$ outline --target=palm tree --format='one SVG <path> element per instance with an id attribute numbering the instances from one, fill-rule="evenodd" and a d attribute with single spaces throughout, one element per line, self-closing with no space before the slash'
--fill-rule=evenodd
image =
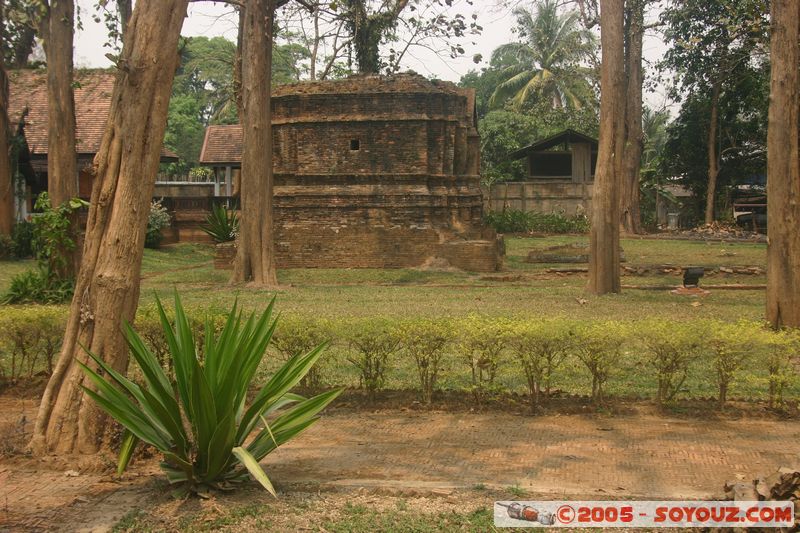
<path id="1" fill-rule="evenodd" d="M 579 15 L 575 10 L 560 14 L 556 0 L 540 0 L 535 7 L 536 12 L 519 7 L 514 10 L 521 36 L 525 38 L 525 42 L 508 43 L 499 47 L 493 52 L 493 56 L 507 65 L 501 73 L 504 80 L 495 90 L 489 102 L 491 107 L 497 107 L 509 100 L 513 108 L 518 109 L 525 103 L 535 98 L 548 98 L 554 108 L 570 107 L 578 109 L 594 98 L 591 80 L 594 75 L 593 70 L 582 65 L 583 61 L 590 57 L 596 46 L 596 37 L 581 26 Z"/>
<path id="2" fill-rule="evenodd" d="M 655 173 L 658 165 L 658 160 L 664 148 L 667 138 L 667 127 L 669 122 L 670 116 L 669 112 L 665 109 L 655 109 L 645 106 L 643 110 L 642 122 L 643 126 L 644 146 L 642 164 L 643 173 L 649 175 Z"/>

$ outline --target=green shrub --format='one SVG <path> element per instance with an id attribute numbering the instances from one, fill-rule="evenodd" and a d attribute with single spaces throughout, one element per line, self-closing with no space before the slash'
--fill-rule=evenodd
<path id="1" fill-rule="evenodd" d="M 145 239 L 145 247 L 150 248 L 158 248 L 163 238 L 162 230 L 170 226 L 171 220 L 169 213 L 166 207 L 162 206 L 161 200 L 152 200 L 148 217 Z"/>
<path id="2" fill-rule="evenodd" d="M 690 364 L 702 356 L 704 348 L 701 333 L 697 328 L 689 324 L 668 322 L 661 320 L 654 319 L 636 324 L 636 335 L 645 352 L 648 363 L 656 373 L 657 385 L 656 400 L 659 405 L 672 401 L 683 386 L 688 376 Z"/>
<path id="3" fill-rule="evenodd" d="M 50 277 L 57 281 L 63 281 L 70 278 L 72 268 L 69 263 L 76 246 L 73 221 L 75 214 L 81 209 L 87 207 L 88 203 L 78 198 L 74 198 L 58 206 L 52 206 L 47 192 L 42 192 L 36 200 L 35 207 L 42 212 L 33 219 L 33 248 L 41 268 Z"/>
<path id="4" fill-rule="evenodd" d="M 35 206 L 43 211 L 33 220 L 33 239 L 32 246 L 35 251 L 39 270 L 25 272 L 12 278 L 10 289 L 1 301 L 7 304 L 30 303 L 61 303 L 69 300 L 72 296 L 74 285 L 71 261 L 72 253 L 76 247 L 73 223 L 75 212 L 88 205 L 85 201 L 75 198 L 57 207 L 52 207 L 47 193 L 43 192 L 38 197 Z"/>
<path id="5" fill-rule="evenodd" d="M 494 384 L 498 369 L 507 346 L 510 326 L 509 321 L 473 315 L 455 322 L 454 327 L 457 332 L 457 345 L 460 358 L 469 366 L 471 373 L 471 390 L 476 403 L 481 403 L 486 396 L 487 392 L 494 390 Z"/>
<path id="6" fill-rule="evenodd" d="M 152 304 L 139 307 L 135 321 L 135 328 L 137 332 L 145 341 L 153 354 L 165 370 L 170 379 L 174 379 L 174 371 L 168 343 L 161 320 L 161 314 L 157 305 Z M 198 356 L 202 360 L 205 354 L 206 324 L 211 324 L 213 334 L 211 338 L 221 332 L 227 320 L 227 314 L 221 313 L 214 310 L 198 308 L 187 308 L 187 315 L 192 332 Z M 169 323 L 174 325 L 174 313 L 167 308 L 165 312 Z"/>
<path id="7" fill-rule="evenodd" d="M 139 336 L 143 339 L 153 355 L 157 360 L 162 368 L 164 368 L 170 381 L 174 381 L 174 370 L 172 366 L 172 359 L 170 356 L 170 349 L 161 320 L 159 311 L 157 305 L 153 305 L 143 306 L 138 309 L 134 325 Z M 168 320 L 173 323 L 173 319 L 168 314 Z"/>
<path id="8" fill-rule="evenodd" d="M 415 363 L 419 378 L 421 399 L 424 403 L 429 405 L 432 401 L 433 394 L 442 368 L 442 361 L 445 354 L 445 350 L 454 339 L 454 331 L 450 322 L 442 320 L 435 321 L 430 319 L 419 319 L 400 322 L 398 326 L 398 333 L 402 347 L 411 357 Z"/>
<path id="9" fill-rule="evenodd" d="M 273 336 L 272 341 L 274 347 L 286 360 L 290 360 L 293 356 L 299 353 L 306 353 L 331 339 L 331 329 L 329 323 L 320 319 L 292 316 L 282 317 L 280 323 Z M 316 390 L 321 388 L 323 384 L 322 375 L 322 358 L 317 362 L 302 379 L 300 385 L 307 390 Z"/>
<path id="10" fill-rule="evenodd" d="M 706 321 L 704 325 L 712 366 L 714 370 L 718 392 L 718 401 L 720 409 L 725 407 L 730 387 L 756 347 L 763 330 L 761 324 L 750 322 L 729 323 L 717 321 Z"/>
<path id="11" fill-rule="evenodd" d="M 26 308 L 6 308 L 0 316 L 0 377 L 13 382 L 25 377 L 29 378 L 40 372 L 52 373 L 54 359 L 60 348 L 65 326 L 62 308 L 45 306 Z"/>
<path id="12" fill-rule="evenodd" d="M 95 386 L 83 389 L 100 407 L 126 428 L 119 460 L 119 471 L 125 470 L 139 439 L 153 446 L 165 456 L 161 465 L 171 484 L 181 484 L 177 492 L 205 494 L 211 488 L 223 489 L 246 478 L 248 473 L 274 495 L 272 484 L 258 463 L 268 454 L 316 422 L 318 413 L 340 394 L 342 390 L 336 390 L 308 399 L 289 393 L 316 362 L 324 346 L 320 346 L 306 354 L 297 354 L 279 369 L 247 405 L 248 391 L 269 344 L 277 323 L 272 318 L 273 301 L 261 316 L 253 314 L 245 320 L 235 304 L 219 336 L 212 334 L 214 327 L 210 320 L 206 323 L 205 358 L 201 365 L 189 320 L 176 293 L 174 330 L 159 301 L 159 313 L 175 371 L 176 384 L 174 388 L 156 359 L 141 337 L 127 324 L 125 330 L 131 353 L 142 373 L 144 386 L 138 385 L 109 367 L 96 355 L 90 354 L 95 368 L 81 365 Z"/>
<path id="13" fill-rule="evenodd" d="M 511 327 L 509 343 L 513 356 L 520 366 L 526 379 L 532 410 L 537 410 L 540 404 L 540 399 L 543 392 L 545 397 L 549 396 L 553 376 L 562 364 L 569 351 L 574 340 L 574 333 L 572 324 L 564 319 L 536 319 L 517 322 Z"/>
<path id="14" fill-rule="evenodd" d="M 374 400 L 376 392 L 385 386 L 388 362 L 399 350 L 399 339 L 395 328 L 390 321 L 384 319 L 355 320 L 342 325 L 344 336 L 350 347 L 350 353 L 346 359 L 358 369 L 361 384 L 368 392 L 370 399 Z"/>
<path id="15" fill-rule="evenodd" d="M 577 356 L 590 373 L 592 380 L 592 390 L 591 395 L 594 405 L 601 405 L 604 400 L 604 386 L 618 368 L 624 346 L 629 336 L 629 330 L 626 324 L 608 321 L 581 325 L 577 328 L 575 341 L 573 347 Z"/>
<path id="16" fill-rule="evenodd" d="M 793 359 L 800 354 L 800 333 L 796 330 L 785 330 L 776 332 L 765 329 L 761 336 L 762 354 L 764 364 L 768 373 L 768 401 L 770 409 L 780 407 L 784 404 L 784 393 L 786 388 L 796 377 Z"/>
<path id="17" fill-rule="evenodd" d="M 39 268 L 23 272 L 13 277 L 7 293 L 3 296 L 2 303 L 7 304 L 27 304 L 31 303 L 46 304 L 55 304 L 67 302 L 71 299 L 74 289 L 74 281 L 70 279 L 61 280 L 54 276 L 45 269 Z"/>
<path id="18" fill-rule="evenodd" d="M 206 224 L 200 228 L 212 238 L 215 243 L 222 243 L 234 241 L 238 232 L 239 221 L 235 211 L 228 211 L 223 205 L 214 204 L 206 220 Z"/>
<path id="19" fill-rule="evenodd" d="M 504 210 L 502 211 L 490 211 L 486 216 L 486 223 L 500 233 L 527 233 L 532 232 L 561 234 L 568 233 L 587 233 L 590 228 L 590 223 L 587 217 L 582 215 L 568 216 L 562 213 L 549 213 L 528 212 L 517 210 Z"/>
<path id="20" fill-rule="evenodd" d="M 14 248 L 14 242 L 11 236 L 4 234 L 0 234 L 0 260 L 10 259 L 15 257 Z"/>
<path id="21" fill-rule="evenodd" d="M 26 221 L 16 222 L 13 228 L 11 237 L 13 241 L 13 255 L 18 258 L 22 259 L 32 257 L 34 254 L 33 242 L 34 234 L 34 228 L 33 223 Z"/>

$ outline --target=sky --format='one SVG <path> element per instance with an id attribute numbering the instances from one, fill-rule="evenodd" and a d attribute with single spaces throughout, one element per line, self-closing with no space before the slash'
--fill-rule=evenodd
<path id="1" fill-rule="evenodd" d="M 454 60 L 447 55 L 438 55 L 430 51 L 419 49 L 410 50 L 404 66 L 421 74 L 456 82 L 470 70 L 486 66 L 493 50 L 503 44 L 517 40 L 512 30 L 516 22 L 509 10 L 499 10 L 490 2 L 475 0 L 474 5 L 464 14 L 469 18 L 474 11 L 478 14 L 478 21 L 484 29 L 479 36 L 469 36 L 462 40 L 466 54 Z M 184 36 L 222 36 L 235 41 L 237 19 L 233 14 L 232 8 L 220 2 L 191 2 L 182 32 Z M 83 30 L 76 32 L 75 51 L 75 62 L 77 67 L 110 67 L 111 63 L 106 55 L 110 50 L 97 44 L 107 42 L 107 32 L 104 25 L 95 23 L 92 19 L 94 0 L 77 0 L 82 16 Z M 666 47 L 656 35 L 647 35 L 645 41 L 645 60 L 652 63 L 659 59 Z M 653 93 L 645 93 L 645 103 L 654 108 L 670 107 L 662 89 Z M 473 61 L 474 54 L 482 54 L 484 62 L 476 65 Z"/>

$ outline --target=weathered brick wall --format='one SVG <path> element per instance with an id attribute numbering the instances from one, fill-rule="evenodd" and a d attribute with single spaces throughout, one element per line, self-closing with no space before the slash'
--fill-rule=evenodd
<path id="1" fill-rule="evenodd" d="M 429 172 L 427 157 L 428 139 L 427 123 L 422 121 L 372 121 L 368 122 L 314 122 L 277 125 L 275 129 L 275 172 L 279 174 L 289 173 L 317 175 L 358 174 L 388 174 L 392 173 L 425 174 Z"/>
<path id="2" fill-rule="evenodd" d="M 479 185 L 480 141 L 475 125 L 474 94 L 449 83 L 435 83 L 418 76 L 403 75 L 388 77 L 363 77 L 337 81 L 304 83 L 277 88 L 273 97 L 276 240 L 278 267 L 363 267 L 388 268 L 420 266 L 432 258 L 443 258 L 462 269 L 481 271 L 498 269 L 502 261 L 501 246 L 482 224 L 483 202 Z"/>
<path id="3" fill-rule="evenodd" d="M 462 233 L 476 233 L 471 228 L 479 226 L 482 217 L 481 198 L 474 196 L 472 188 L 463 180 L 433 178 L 429 181 L 396 176 L 384 176 L 379 179 L 368 177 L 350 181 L 346 176 L 336 180 L 337 185 L 276 185 L 276 243 L 279 267 L 318 267 L 393 268 L 419 266 L 431 258 L 440 256 L 441 246 Z M 482 259 L 480 264 L 485 266 L 486 260 Z"/>

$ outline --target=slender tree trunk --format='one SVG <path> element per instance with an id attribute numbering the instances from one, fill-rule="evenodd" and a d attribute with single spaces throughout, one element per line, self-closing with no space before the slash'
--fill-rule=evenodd
<path id="1" fill-rule="evenodd" d="M 317 62 L 319 53 L 320 41 L 321 41 L 320 37 L 319 18 L 320 6 L 315 3 L 313 12 L 312 12 L 314 31 L 314 38 L 311 50 L 310 65 L 310 69 L 309 76 L 312 81 L 317 79 Z"/>
<path id="2" fill-rule="evenodd" d="M 601 0 L 601 43 L 602 47 L 600 136 L 597 168 L 594 186 L 590 238 L 589 291 L 599 295 L 620 292 L 619 176 L 616 171 L 618 158 L 622 156 L 622 144 L 617 133 L 623 113 L 624 85 L 623 0 Z"/>
<path id="3" fill-rule="evenodd" d="M 273 227 L 273 187 L 271 101 L 271 71 L 275 6 L 275 0 L 250 0 L 246 5 L 244 12 L 242 59 L 242 102 L 243 112 L 240 118 L 243 132 L 243 146 L 241 180 L 241 217 L 238 247 L 233 276 L 233 282 L 250 282 L 256 286 L 277 287 L 277 273 L 275 263 Z"/>
<path id="4" fill-rule="evenodd" d="M 717 179 L 720 171 L 719 165 L 718 140 L 719 112 L 719 104 L 721 89 L 721 83 L 717 80 L 712 87 L 710 118 L 708 137 L 708 185 L 706 195 L 705 222 L 707 225 L 713 223 L 715 219 L 715 204 Z"/>
<path id="5" fill-rule="evenodd" d="M 127 369 L 128 353 L 121 327 L 124 321 L 132 322 L 138 305 L 140 272 L 147 217 L 159 163 L 173 78 L 179 62 L 178 42 L 188 0 L 137 0 L 119 65 L 108 121 L 102 143 L 94 162 L 95 176 L 88 219 L 83 259 L 70 309 L 60 356 L 43 396 L 35 426 L 31 448 L 36 453 L 92 453 L 98 450 L 106 419 L 80 387 L 91 385 L 75 361 L 89 361 L 82 345 L 123 373 Z"/>
<path id="6" fill-rule="evenodd" d="M 9 87 L 3 54 L 0 54 L 0 235 L 11 235 L 14 223 L 14 183 L 9 156 L 9 143 L 10 131 L 8 113 Z M 0 28 L 4 27 L 4 21 L 3 17 L 5 6 L 5 0 L 0 0 Z M 5 49 L 4 34 L 0 31 L 0 49 Z"/>
<path id="7" fill-rule="evenodd" d="M 121 30 L 124 43 L 124 35 L 127 29 L 132 12 L 132 0 L 118 0 L 118 8 L 120 20 Z"/>
<path id="8" fill-rule="evenodd" d="M 19 37 L 16 41 L 12 52 L 13 58 L 10 67 L 14 69 L 19 69 L 28 66 L 28 60 L 33 50 L 35 43 L 36 30 L 33 25 L 26 25 L 21 29 L 21 33 Z"/>
<path id="9" fill-rule="evenodd" d="M 772 24 L 771 51 L 772 65 L 768 138 L 768 233 L 767 318 L 774 327 L 800 327 L 800 231 L 800 166 L 798 134 L 798 106 L 800 102 L 800 77 L 797 72 L 800 61 L 800 3 L 795 0 L 772 0 Z"/>
<path id="10" fill-rule="evenodd" d="M 237 112 L 238 121 L 241 125 L 243 114 L 242 87 L 242 58 L 244 34 L 244 6 L 238 7 L 238 19 L 237 46 L 234 61 L 233 86 L 234 96 Z"/>
<path id="11" fill-rule="evenodd" d="M 52 206 L 57 207 L 78 195 L 78 177 L 76 147 L 76 125 L 73 83 L 74 0 L 51 0 L 48 14 L 43 25 L 46 29 L 44 35 L 47 67 L 48 109 L 48 191 Z M 64 250 L 66 271 L 57 273 L 62 277 L 74 277 L 79 264 L 80 251 L 76 248 L 72 251 Z M 76 213 L 71 218 L 73 236 L 77 239 L 78 227 L 78 217 Z"/>
<path id="12" fill-rule="evenodd" d="M 622 227 L 628 234 L 642 234 L 640 206 L 640 177 L 643 146 L 642 112 L 643 108 L 642 88 L 643 82 L 642 56 L 643 52 L 644 17 L 644 0 L 628 0 L 628 22 L 626 30 L 626 86 L 624 154 L 622 160 L 622 186 L 621 201 Z"/>
<path id="13" fill-rule="evenodd" d="M 380 43 L 384 33 L 394 27 L 400 14 L 407 6 L 409 0 L 396 0 L 392 3 L 384 1 L 380 11 L 372 14 L 368 13 L 366 0 L 346 0 L 345 5 L 349 9 L 348 18 L 348 23 L 353 36 L 352 41 L 356 56 L 356 61 L 360 74 L 378 74 L 381 68 L 380 53 Z"/>

